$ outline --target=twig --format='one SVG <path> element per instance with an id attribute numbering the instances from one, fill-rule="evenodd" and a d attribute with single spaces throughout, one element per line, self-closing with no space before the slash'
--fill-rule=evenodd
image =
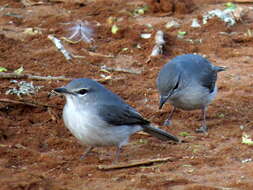
<path id="1" fill-rule="evenodd" d="M 5 103 L 19 104 L 26 105 L 33 107 L 50 107 L 57 108 L 56 106 L 52 105 L 45 104 L 41 103 L 34 102 L 30 102 L 23 100 L 15 100 L 7 99 L 3 98 L 5 99 L 0 99 L 0 102 Z"/>
<path id="2" fill-rule="evenodd" d="M 63 76 L 54 77 L 52 76 L 39 76 L 28 74 L 24 74 L 8 73 L 0 72 L 0 79 L 24 79 L 41 80 L 60 80 L 69 81 L 73 79 L 71 78 L 67 78 Z"/>
<path id="3" fill-rule="evenodd" d="M 39 80 L 55 80 L 70 81 L 74 79 L 72 78 L 67 78 L 63 76 L 56 77 L 48 76 L 39 76 L 28 74 L 22 74 L 10 73 L 6 73 L 0 72 L 0 79 L 22 79 Z M 108 80 L 117 80 L 122 78 L 118 78 L 106 77 L 108 78 L 94 79 L 95 80 L 99 82 L 104 82 Z"/>
<path id="4" fill-rule="evenodd" d="M 71 44 L 76 44 L 80 42 L 82 40 L 80 39 L 77 41 L 73 41 L 65 37 L 64 37 L 59 38 Z"/>
<path id="5" fill-rule="evenodd" d="M 239 3 L 253 3 L 253 1 L 251 0 L 232 0 L 232 2 Z"/>
<path id="6" fill-rule="evenodd" d="M 150 56 L 156 56 L 163 53 L 163 47 L 165 43 L 164 36 L 164 35 L 163 31 L 159 30 L 159 32 L 158 30 L 155 36 L 155 45 L 152 51 Z"/>
<path id="7" fill-rule="evenodd" d="M 81 50 L 83 50 L 87 53 L 89 54 L 87 55 L 94 56 L 103 57 L 108 58 L 112 58 L 115 56 L 113 55 L 106 55 L 99 53 L 93 52 L 83 49 Z"/>
<path id="8" fill-rule="evenodd" d="M 46 3 L 41 2 L 32 2 L 29 0 L 21 0 L 21 3 L 26 7 L 28 7 L 36 5 L 42 5 Z"/>
<path id="9" fill-rule="evenodd" d="M 165 43 L 164 36 L 164 32 L 160 30 L 158 31 L 157 32 L 155 36 L 155 46 L 154 46 L 152 51 L 149 57 L 146 62 L 149 62 L 152 56 L 153 57 L 163 53 L 163 48 Z"/>
<path id="10" fill-rule="evenodd" d="M 125 163 L 113 165 L 100 165 L 99 164 L 98 169 L 103 170 L 108 170 L 121 169 L 135 167 L 141 166 L 145 165 L 146 166 L 155 164 L 153 163 L 158 163 L 172 161 L 170 162 L 175 161 L 170 157 L 166 157 L 168 158 L 160 158 L 148 160 L 138 161 L 131 163 Z"/>
<path id="11" fill-rule="evenodd" d="M 72 59 L 73 57 L 71 53 L 66 50 L 61 42 L 62 41 L 52 35 L 48 35 L 48 37 L 54 44 L 59 51 L 63 54 L 67 61 L 73 60 Z"/>
<path id="12" fill-rule="evenodd" d="M 118 68 L 108 67 L 104 65 L 105 66 L 101 66 L 101 70 L 110 71 L 114 72 L 112 71 L 121 72 L 135 74 L 141 74 L 141 71 L 137 70 L 130 69 L 124 68 Z"/>

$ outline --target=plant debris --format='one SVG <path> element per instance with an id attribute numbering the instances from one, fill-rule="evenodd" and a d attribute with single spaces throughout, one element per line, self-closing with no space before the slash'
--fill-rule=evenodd
<path id="1" fill-rule="evenodd" d="M 63 54 L 67 61 L 68 61 L 72 60 L 73 56 L 71 53 L 66 50 L 61 42 L 62 41 L 52 35 L 48 35 L 48 37 L 55 45 L 58 50 Z"/>
<path id="2" fill-rule="evenodd" d="M 113 71 L 126 73 L 137 74 L 141 74 L 141 71 L 132 69 L 120 68 L 116 68 L 108 67 L 104 65 L 102 67 L 101 65 L 101 70 L 104 71 L 108 72 L 112 71 L 113 73 Z"/>
<path id="3" fill-rule="evenodd" d="M 248 134 L 244 133 L 243 132 L 242 139 L 242 143 L 245 144 L 253 146 L 251 145 L 253 145 L 253 141 Z"/>
<path id="4" fill-rule="evenodd" d="M 43 33 L 42 32 L 41 29 L 37 28 L 26 28 L 23 33 L 33 36 L 35 35 L 39 35 Z"/>
<path id="5" fill-rule="evenodd" d="M 136 16 L 137 16 L 145 14 L 145 12 L 147 12 L 149 8 L 147 5 L 142 6 L 144 7 L 139 7 L 135 9 L 134 8 L 133 15 Z"/>
<path id="6" fill-rule="evenodd" d="M 150 33 L 144 33 L 139 36 L 142 37 L 140 38 L 147 39 L 151 38 L 152 34 Z"/>
<path id="7" fill-rule="evenodd" d="M 21 74 L 24 70 L 23 66 L 21 66 L 21 67 L 14 71 L 14 73 L 19 74 Z"/>
<path id="8" fill-rule="evenodd" d="M 184 36 L 188 33 L 185 31 L 178 31 L 177 36 L 177 37 L 181 39 L 185 37 Z"/>
<path id="9" fill-rule="evenodd" d="M 156 56 L 163 53 L 163 47 L 165 44 L 164 36 L 164 32 L 160 30 L 158 31 L 157 32 L 155 36 L 155 45 L 152 51 L 150 56 Z"/>
<path id="10" fill-rule="evenodd" d="M 180 25 L 177 21 L 173 20 L 171 21 L 167 23 L 166 22 L 165 28 L 169 29 L 172 28 L 179 28 L 180 26 Z"/>
<path id="11" fill-rule="evenodd" d="M 23 95 L 31 95 L 37 93 L 39 89 L 43 88 L 43 86 L 37 86 L 33 85 L 33 82 L 20 81 L 14 80 L 9 81 L 13 84 L 15 84 L 19 87 L 12 87 L 5 92 L 6 95 L 10 94 L 17 95 L 19 97 L 21 97 Z"/>
<path id="12" fill-rule="evenodd" d="M 138 161 L 130 163 L 124 163 L 112 165 L 100 165 L 99 164 L 98 169 L 103 170 L 109 170 L 120 169 L 136 167 L 141 166 L 145 166 L 152 165 L 156 163 L 168 162 L 169 161 L 171 162 L 175 160 L 170 157 L 166 157 L 168 158 L 161 158 L 148 160 Z"/>
<path id="13" fill-rule="evenodd" d="M 6 72 L 8 70 L 4 67 L 0 67 L 0 72 Z"/>
<path id="14" fill-rule="evenodd" d="M 216 16 L 217 17 L 219 18 L 230 26 L 232 26 L 236 24 L 236 21 L 241 20 L 242 16 L 247 12 L 247 10 L 243 8 L 238 6 L 238 7 L 233 4 L 228 4 L 226 9 L 223 10 L 217 9 L 209 11 L 208 13 L 204 15 L 202 20 L 204 25 L 205 24 L 206 24 L 208 20 Z"/>
<path id="15" fill-rule="evenodd" d="M 195 18 L 195 19 L 192 20 L 192 22 L 191 27 L 196 28 L 202 27 L 201 26 L 198 21 L 199 20 Z"/>
<path id="16" fill-rule="evenodd" d="M 113 34 L 115 34 L 119 31 L 119 27 L 115 24 L 113 24 L 111 28 L 112 35 Z"/>

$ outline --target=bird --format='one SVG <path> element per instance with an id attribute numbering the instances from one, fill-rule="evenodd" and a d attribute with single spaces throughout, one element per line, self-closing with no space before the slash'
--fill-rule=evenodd
<path id="1" fill-rule="evenodd" d="M 83 145 L 89 146 L 85 152 L 81 157 L 83 159 L 94 147 L 105 146 L 117 146 L 115 160 L 113 161 L 117 162 L 121 151 L 121 147 L 128 143 L 129 136 L 138 131 L 144 131 L 162 140 L 171 140 L 177 142 L 181 141 L 175 136 L 161 129 L 152 126 L 150 122 L 142 117 L 136 110 L 126 103 L 117 95 L 95 80 L 87 78 L 76 78 L 66 85 L 62 87 L 54 89 L 54 91 L 65 96 L 66 100 L 63 110 L 63 119 L 65 125 L 69 130 L 78 140 Z"/>
<path id="2" fill-rule="evenodd" d="M 202 120 L 201 127 L 195 130 L 197 132 L 208 133 L 208 128 L 206 124 L 206 114 L 208 106 L 214 99 L 217 93 L 217 88 L 216 83 L 217 77 L 217 73 L 225 70 L 227 68 L 219 66 L 216 66 L 212 64 L 205 58 L 200 55 L 194 54 L 183 54 L 175 57 L 163 66 L 160 71 L 157 78 L 156 82 L 158 91 L 160 96 L 160 100 L 159 109 L 162 109 L 163 105 L 167 102 L 174 107 L 173 108 L 168 117 L 169 118 L 165 120 L 164 125 L 171 125 L 171 120 L 174 113 L 177 108 L 184 110 L 196 110 L 200 109 L 202 112 Z"/>

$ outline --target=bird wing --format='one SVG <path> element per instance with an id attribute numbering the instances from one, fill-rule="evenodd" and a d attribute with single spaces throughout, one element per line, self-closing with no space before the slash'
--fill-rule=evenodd
<path id="1" fill-rule="evenodd" d="M 108 123 L 114 125 L 135 125 L 137 124 L 142 125 L 146 125 L 150 123 L 150 122 L 146 120 L 135 110 L 131 107 L 125 104 L 123 105 L 121 104 L 117 105 L 105 104 L 101 104 L 103 105 L 98 105 L 98 113 L 101 118 Z"/>
<path id="2" fill-rule="evenodd" d="M 186 55 L 185 58 L 186 59 L 180 60 L 179 59 L 180 63 L 181 70 L 185 70 L 184 71 L 189 78 L 193 77 L 198 83 L 204 87 L 205 87 L 210 90 L 208 91 L 211 93 L 214 91 L 215 85 L 217 78 L 217 71 L 215 70 L 215 66 L 212 65 L 208 60 L 203 58 L 203 57 L 196 55 Z"/>

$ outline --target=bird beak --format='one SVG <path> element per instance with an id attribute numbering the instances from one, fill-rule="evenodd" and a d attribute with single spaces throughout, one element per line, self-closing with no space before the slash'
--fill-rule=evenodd
<path id="1" fill-rule="evenodd" d="M 161 109 L 162 108 L 164 104 L 167 100 L 169 96 L 161 96 L 160 98 L 160 102 L 159 109 Z"/>
<path id="2" fill-rule="evenodd" d="M 72 94 L 73 96 L 74 93 L 69 91 L 65 88 L 63 87 L 58 88 L 54 89 L 55 92 L 62 94 Z"/>

